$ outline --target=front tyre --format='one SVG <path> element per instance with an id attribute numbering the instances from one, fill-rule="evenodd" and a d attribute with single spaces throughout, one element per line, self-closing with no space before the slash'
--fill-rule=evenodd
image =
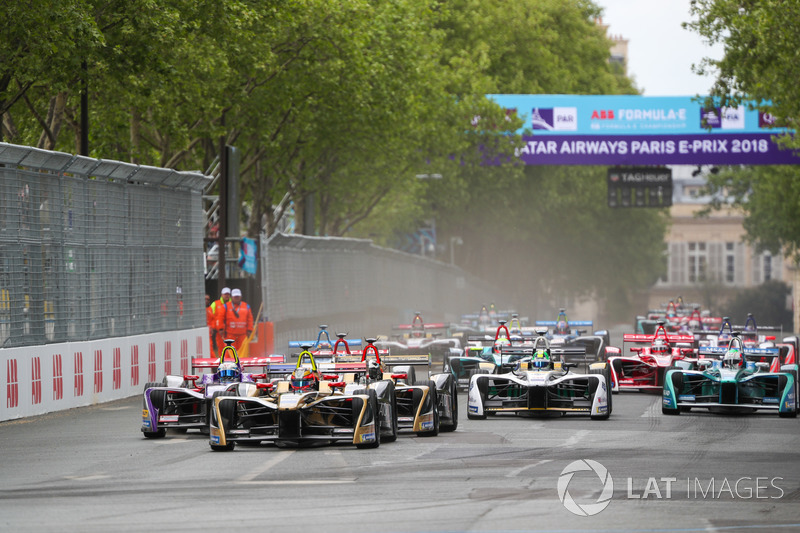
<path id="1" fill-rule="evenodd" d="M 366 392 L 368 396 L 368 403 L 372 412 L 373 421 L 375 438 L 373 442 L 355 444 L 358 449 L 368 449 L 379 448 L 381 440 L 380 431 L 379 408 L 377 393 L 374 389 L 368 389 Z"/>

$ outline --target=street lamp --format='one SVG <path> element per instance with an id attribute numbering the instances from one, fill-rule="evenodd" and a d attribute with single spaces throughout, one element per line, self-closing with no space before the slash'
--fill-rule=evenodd
<path id="1" fill-rule="evenodd" d="M 457 245 L 463 245 L 463 241 L 461 237 L 456 236 L 450 238 L 450 264 L 454 266 L 454 246 Z"/>

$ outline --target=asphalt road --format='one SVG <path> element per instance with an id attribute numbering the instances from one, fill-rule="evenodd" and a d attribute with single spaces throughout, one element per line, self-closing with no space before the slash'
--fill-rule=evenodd
<path id="1" fill-rule="evenodd" d="M 0 424 L 0 531 L 202 531 L 244 527 L 267 531 L 383 532 L 454 531 L 800 531 L 800 456 L 798 419 L 780 419 L 775 415 L 725 416 L 694 412 L 670 418 L 660 413 L 660 396 L 629 393 L 614 396 L 614 412 L 608 421 L 594 421 L 581 417 L 537 419 L 506 416 L 471 422 L 464 417 L 466 394 L 460 396 L 462 418 L 458 430 L 427 439 L 409 435 L 370 451 L 342 445 L 310 449 L 240 448 L 228 453 L 213 452 L 200 434 L 170 434 L 162 440 L 145 440 L 140 433 L 141 399 L 137 398 Z M 563 475 L 569 465 L 586 469 Z M 559 499 L 559 480 L 561 484 L 566 505 Z"/>

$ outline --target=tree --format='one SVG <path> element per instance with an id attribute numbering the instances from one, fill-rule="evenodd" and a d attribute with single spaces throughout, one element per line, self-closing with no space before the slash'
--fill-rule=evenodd
<path id="1" fill-rule="evenodd" d="M 758 109 L 770 113 L 775 119 L 775 127 L 797 129 L 800 112 L 800 95 L 796 89 L 796 80 L 800 78 L 800 64 L 797 60 L 797 51 L 800 47 L 800 4 L 781 0 L 763 0 L 743 2 L 739 0 L 692 0 L 690 13 L 698 19 L 684 25 L 700 34 L 712 44 L 719 43 L 725 46 L 724 58 L 717 60 L 706 58 L 694 69 L 700 74 L 712 73 L 718 76 L 709 95 L 719 98 L 722 105 L 736 105 L 744 101 L 752 101 Z M 787 147 L 800 147 L 800 138 L 783 136 L 782 141 Z"/>
<path id="2" fill-rule="evenodd" d="M 786 307 L 787 298 L 791 293 L 790 287 L 781 281 L 772 280 L 765 282 L 759 286 L 739 291 L 735 297 L 725 305 L 722 315 L 731 317 L 732 321 L 737 324 L 744 324 L 749 313 L 754 316 L 757 325 L 766 326 L 780 326 L 787 332 L 792 331 L 792 310 Z"/>

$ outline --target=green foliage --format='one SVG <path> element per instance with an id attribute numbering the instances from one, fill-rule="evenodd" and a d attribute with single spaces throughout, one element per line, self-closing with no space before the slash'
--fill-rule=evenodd
<path id="1" fill-rule="evenodd" d="M 752 314 L 756 321 L 756 325 L 767 326 L 781 326 L 787 334 L 792 331 L 793 311 L 786 306 L 787 298 L 791 292 L 791 287 L 780 281 L 773 280 L 762 283 L 760 286 L 739 291 L 734 298 L 727 303 L 723 308 L 722 316 L 729 316 L 734 323 L 744 325 L 748 314 Z"/>
<path id="2" fill-rule="evenodd" d="M 800 167 L 784 165 L 746 168 L 727 168 L 715 175 L 709 175 L 708 191 L 716 197 L 704 214 L 713 209 L 719 209 L 729 204 L 745 213 L 744 227 L 746 231 L 746 240 L 757 247 L 758 251 L 768 250 L 775 254 L 781 253 L 793 256 L 796 260 L 800 258 L 800 179 Z"/>
<path id="3" fill-rule="evenodd" d="M 507 133 L 521 124 L 484 96 L 488 93 L 558 93 L 603 94 L 635 93 L 632 82 L 608 64 L 610 43 L 594 20 L 602 11 L 589 0 L 454 0 L 449 2 L 348 0 L 67 0 L 57 3 L 35 0 L 2 4 L 0 15 L 15 22 L 0 29 L 0 107 L 5 141 L 77 152 L 83 62 L 88 72 L 91 156 L 183 169 L 209 170 L 223 142 L 241 150 L 241 192 L 249 208 L 248 234 L 269 231 L 291 200 L 301 214 L 306 200 L 313 197 L 317 225 L 307 233 L 369 237 L 386 244 L 435 216 L 441 243 L 459 235 L 463 240 L 457 263 L 480 275 L 520 280 L 531 298 L 539 288 L 554 298 L 593 292 L 616 294 L 651 283 L 662 271 L 661 245 L 665 224 L 663 212 L 606 209 L 604 171 L 597 168 L 525 168 L 512 157 L 521 140 Z M 416 174 L 444 175 L 441 180 L 417 180 Z M 514 260 L 497 260 L 512 251 Z"/>
<path id="4" fill-rule="evenodd" d="M 800 96 L 795 85 L 800 77 L 800 63 L 797 59 L 797 51 L 800 47 L 800 3 L 781 0 L 760 0 L 756 2 L 743 2 L 739 0 L 692 0 L 691 14 L 697 19 L 684 25 L 697 32 L 711 44 L 718 43 L 724 45 L 725 53 L 721 60 L 705 59 L 695 70 L 700 74 L 712 73 L 718 77 L 710 94 L 721 98 L 723 105 L 735 105 L 742 101 L 754 101 L 761 110 L 771 113 L 776 119 L 775 126 L 797 129 L 800 115 Z M 783 137 L 787 146 L 800 147 L 800 138 Z"/>

